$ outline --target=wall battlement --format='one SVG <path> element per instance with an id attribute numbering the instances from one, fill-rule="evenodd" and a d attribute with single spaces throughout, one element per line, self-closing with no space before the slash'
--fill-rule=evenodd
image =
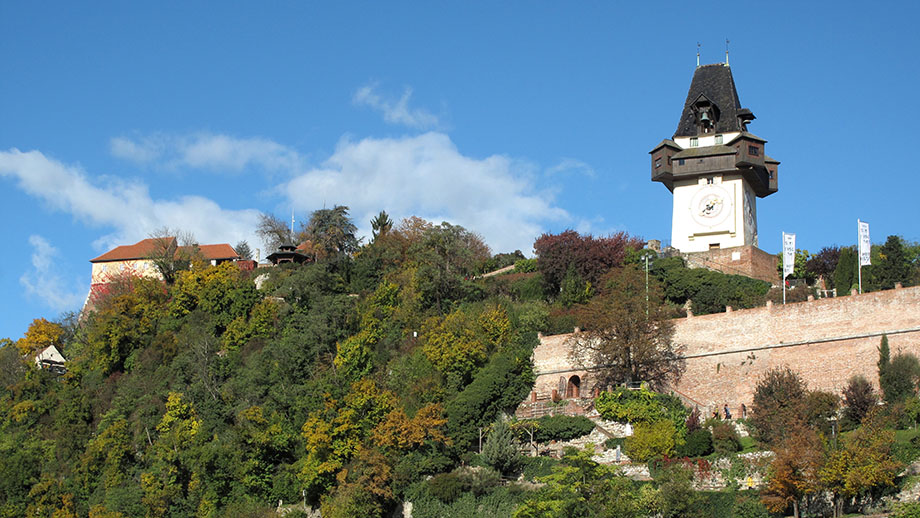
<path id="1" fill-rule="evenodd" d="M 763 307 L 680 319 L 675 322 L 675 342 L 682 346 L 682 354 L 686 360 L 686 369 L 680 380 L 672 389 L 687 402 L 695 403 L 708 412 L 727 404 L 735 415 L 740 415 L 740 404 L 750 405 L 757 382 L 765 372 L 775 367 L 788 366 L 798 372 L 808 383 L 809 388 L 841 393 L 850 377 L 859 373 L 878 387 L 877 350 L 882 335 L 887 333 L 892 356 L 900 351 L 920 355 L 920 286 L 782 305 L 768 305 Z M 537 376 L 534 389 L 538 399 L 549 397 L 554 389 L 564 395 L 565 380 L 578 375 L 582 393 L 586 395 L 597 389 L 592 383 L 590 370 L 573 366 L 566 341 L 572 334 L 541 336 L 533 357 Z"/>

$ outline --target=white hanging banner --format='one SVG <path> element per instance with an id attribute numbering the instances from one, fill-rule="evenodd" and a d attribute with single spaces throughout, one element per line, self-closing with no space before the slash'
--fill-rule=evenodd
<path id="1" fill-rule="evenodd" d="M 791 234 L 783 232 L 783 280 L 785 278 L 794 272 L 795 250 L 795 234 Z"/>
<path id="2" fill-rule="evenodd" d="M 859 266 L 871 265 L 871 247 L 869 229 L 869 223 L 858 220 L 858 235 L 859 239 L 858 243 L 859 253 Z"/>

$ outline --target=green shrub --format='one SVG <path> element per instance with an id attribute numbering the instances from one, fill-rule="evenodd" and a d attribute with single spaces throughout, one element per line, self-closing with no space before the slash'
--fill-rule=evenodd
<path id="1" fill-rule="evenodd" d="M 595 407 L 603 418 L 620 422 L 641 423 L 651 423 L 665 419 L 671 421 L 682 436 L 686 430 L 686 423 L 689 412 L 677 397 L 653 392 L 644 388 L 637 390 L 628 390 L 624 386 L 613 391 L 601 393 L 595 401 Z"/>
<path id="2" fill-rule="evenodd" d="M 904 503 L 896 505 L 894 512 L 888 516 L 891 518 L 920 518 L 920 502 L 912 502 L 908 503 Z"/>
<path id="3" fill-rule="evenodd" d="M 701 428 L 689 433 L 686 439 L 686 443 L 677 448 L 677 455 L 684 457 L 700 457 L 708 455 L 713 452 L 713 440 L 712 433 L 707 429 Z"/>
<path id="4" fill-rule="evenodd" d="M 741 442 L 736 430 L 732 423 L 727 421 L 719 424 L 714 427 L 712 433 L 712 443 L 714 451 L 719 455 L 723 455 L 737 452 L 742 449 Z"/>
<path id="5" fill-rule="evenodd" d="M 453 472 L 439 474 L 431 478 L 428 482 L 429 493 L 443 503 L 448 504 L 452 502 L 469 489 L 468 482 Z"/>
<path id="6" fill-rule="evenodd" d="M 736 494 L 730 516 L 733 518 L 769 518 L 769 512 L 761 501 L 758 495 L 754 494 L 748 495 Z"/>
<path id="7" fill-rule="evenodd" d="M 521 441 L 529 441 L 530 436 L 528 432 L 529 428 L 528 423 L 534 421 L 534 441 L 541 443 L 553 441 L 568 441 L 589 434 L 595 428 L 595 424 L 589 419 L 583 416 L 570 416 L 558 415 L 556 416 L 544 416 L 538 419 L 519 422 L 519 432 L 518 436 Z"/>
<path id="8" fill-rule="evenodd" d="M 551 474 L 553 466 L 559 463 L 559 460 L 548 457 L 541 456 L 537 457 L 521 457 L 520 462 L 522 470 L 522 474 L 525 480 L 534 480 L 538 477 L 543 477 Z"/>
<path id="9" fill-rule="evenodd" d="M 659 458 L 673 456 L 675 452 L 677 431 L 673 423 L 669 420 L 663 420 L 652 424 L 640 423 L 635 426 L 633 435 L 626 439 L 626 449 L 630 458 L 634 461 L 643 462 Z"/>
<path id="10" fill-rule="evenodd" d="M 516 273 L 529 273 L 537 271 L 537 258 L 531 259 L 523 259 L 519 260 L 514 263 L 515 266 L 514 271 Z"/>
<path id="11" fill-rule="evenodd" d="M 618 437 L 614 438 L 609 438 L 604 442 L 604 446 L 608 449 L 614 449 L 618 446 L 621 446 L 621 451 L 625 451 L 625 446 L 626 438 Z"/>

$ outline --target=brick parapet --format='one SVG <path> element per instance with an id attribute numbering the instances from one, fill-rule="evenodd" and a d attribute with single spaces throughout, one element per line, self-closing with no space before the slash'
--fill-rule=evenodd
<path id="1" fill-rule="evenodd" d="M 734 415 L 740 415 L 740 404 L 750 405 L 756 383 L 764 373 L 775 367 L 788 366 L 803 376 L 810 388 L 840 393 L 851 376 L 861 374 L 877 386 L 877 348 L 882 333 L 888 334 L 892 354 L 900 351 L 920 355 L 920 286 L 782 305 L 774 305 L 725 313 L 683 318 L 676 321 L 674 338 L 686 360 L 685 372 L 673 389 L 688 401 L 695 401 L 708 412 L 728 404 Z M 534 363 L 537 374 L 535 389 L 540 397 L 550 394 L 572 375 L 578 375 L 582 381 L 581 392 L 586 395 L 595 388 L 591 383 L 591 370 L 573 364 L 566 342 L 572 334 L 541 336 L 541 342 L 534 352 Z"/>

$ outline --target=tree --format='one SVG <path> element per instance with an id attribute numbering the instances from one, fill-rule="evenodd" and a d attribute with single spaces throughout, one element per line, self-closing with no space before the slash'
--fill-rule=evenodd
<path id="1" fill-rule="evenodd" d="M 636 518 L 647 515 L 648 507 L 636 485 L 632 480 L 620 475 L 616 467 L 599 464 L 592 459 L 592 449 L 579 450 L 567 448 L 563 457 L 559 463 L 553 466 L 551 474 L 537 480 L 544 485 L 518 507 L 513 514 L 513 518 L 560 518 L 589 516 L 617 518 Z"/>
<path id="2" fill-rule="evenodd" d="M 172 285 L 175 281 L 179 272 L 187 270 L 191 267 L 193 261 L 200 259 L 201 255 L 194 237 L 190 232 L 162 227 L 148 235 L 152 242 L 152 248 L 147 256 L 167 284 Z"/>
<path id="3" fill-rule="evenodd" d="M 392 228 L 393 222 L 385 211 L 381 211 L 376 217 L 371 220 L 372 232 L 372 237 L 374 242 L 379 236 L 386 235 Z"/>
<path id="4" fill-rule="evenodd" d="M 805 268 L 808 273 L 815 278 L 823 277 L 827 283 L 827 288 L 833 288 L 833 274 L 837 266 L 840 257 L 841 249 L 837 246 L 831 246 L 829 247 L 824 247 L 816 254 L 811 256 L 806 263 Z"/>
<path id="5" fill-rule="evenodd" d="M 572 360 L 583 365 L 597 367 L 600 384 L 640 381 L 647 381 L 658 387 L 678 378 L 683 368 L 677 347 L 672 341 L 674 328 L 656 282 L 652 283 L 646 292 L 645 273 L 632 266 L 615 269 L 602 280 L 603 291 L 591 300 L 579 313 L 579 319 L 585 330 L 569 339 Z"/>
<path id="6" fill-rule="evenodd" d="M 773 369 L 764 374 L 756 386 L 751 409 L 751 418 L 759 439 L 769 445 L 777 444 L 786 437 L 790 430 L 800 422 L 804 413 L 805 401 L 807 390 L 804 382 L 798 374 L 787 367 Z"/>
<path id="7" fill-rule="evenodd" d="M 270 252 L 276 250 L 283 244 L 291 243 L 293 238 L 290 226 L 286 223 L 272 214 L 260 213 L 256 232 L 262 240 L 266 250 Z"/>
<path id="8" fill-rule="evenodd" d="M 642 239 L 630 236 L 624 232 L 617 233 L 610 236 L 596 238 L 590 235 L 583 236 L 573 230 L 567 230 L 559 234 L 543 234 L 534 242 L 534 249 L 538 257 L 538 270 L 542 273 L 548 295 L 556 297 L 571 265 L 575 268 L 575 273 L 585 282 L 597 285 L 605 274 L 611 269 L 623 265 L 628 249 L 639 250 L 645 245 Z"/>
<path id="9" fill-rule="evenodd" d="M 480 236 L 458 225 L 443 222 L 439 225 L 425 227 L 421 232 L 421 236 L 408 248 L 408 256 L 415 260 L 418 267 L 414 279 L 418 287 L 421 304 L 433 306 L 440 312 L 446 311 L 446 303 L 464 297 L 465 279 L 472 276 L 479 265 L 490 258 L 491 252 L 482 240 Z"/>
<path id="10" fill-rule="evenodd" d="M 808 285 L 813 284 L 815 277 L 807 266 L 812 257 L 808 251 L 803 249 L 796 249 L 794 259 L 794 269 L 790 276 L 793 279 L 804 279 Z M 777 254 L 778 259 L 777 266 L 777 273 L 782 278 L 784 269 L 782 253 Z"/>
<path id="11" fill-rule="evenodd" d="M 848 295 L 852 287 L 858 284 L 858 257 L 853 247 L 845 247 L 840 249 L 839 258 L 834 273 L 834 284 L 838 296 Z"/>
<path id="12" fill-rule="evenodd" d="M 243 240 L 243 241 L 238 242 L 234 248 L 235 252 L 240 256 L 240 260 L 252 260 L 253 256 L 252 251 L 247 241 Z"/>
<path id="13" fill-rule="evenodd" d="M 889 364 L 880 375 L 880 383 L 886 403 L 892 404 L 901 402 L 917 393 L 917 385 L 920 378 L 920 362 L 915 355 L 907 353 L 900 353 L 893 356 Z"/>
<path id="14" fill-rule="evenodd" d="M 311 241 L 318 261 L 331 261 L 353 253 L 358 249 L 359 241 L 355 235 L 357 228 L 348 215 L 348 207 L 336 205 L 331 209 L 321 209 L 314 211 L 306 225 L 302 226 L 300 232 L 297 237 L 299 241 Z"/>
<path id="15" fill-rule="evenodd" d="M 16 341 L 16 347 L 19 351 L 20 355 L 31 357 L 51 345 L 61 346 L 61 340 L 64 330 L 59 324 L 51 322 L 43 318 L 39 318 L 33 320 L 23 337 Z"/>
<path id="16" fill-rule="evenodd" d="M 814 431 L 799 426 L 787 436 L 776 450 L 770 469 L 770 476 L 762 495 L 763 500 L 768 509 L 774 512 L 781 512 L 791 505 L 795 518 L 800 517 L 800 504 L 806 496 L 817 492 L 821 487 L 819 474 L 823 464 L 824 451 L 821 441 Z"/>
<path id="17" fill-rule="evenodd" d="M 864 422 L 863 426 L 844 436 L 842 447 L 830 453 L 826 463 L 819 474 L 824 487 L 834 495 L 834 517 L 843 516 L 845 499 L 856 497 L 878 487 L 893 486 L 895 477 L 902 467 L 891 457 L 891 446 L 894 442 L 894 431 L 883 428 L 879 420 L 870 415 Z"/>
<path id="18" fill-rule="evenodd" d="M 505 416 L 499 416 L 494 422 L 486 437 L 486 441 L 482 451 L 483 458 L 487 465 L 506 475 L 512 473 L 517 467 L 519 460 L 519 449 L 513 433 Z"/>
<path id="19" fill-rule="evenodd" d="M 850 378 L 843 392 L 844 398 L 844 406 L 843 415 L 844 421 L 848 428 L 854 428 L 859 425 L 870 410 L 878 405 L 878 396 L 870 382 L 863 376 L 857 375 Z"/>
<path id="20" fill-rule="evenodd" d="M 898 236 L 890 235 L 882 246 L 878 248 L 879 261 L 873 267 L 873 271 L 876 282 L 879 289 L 892 289 L 896 283 L 908 284 L 911 274 L 911 264 L 907 256 L 903 240 Z"/>

